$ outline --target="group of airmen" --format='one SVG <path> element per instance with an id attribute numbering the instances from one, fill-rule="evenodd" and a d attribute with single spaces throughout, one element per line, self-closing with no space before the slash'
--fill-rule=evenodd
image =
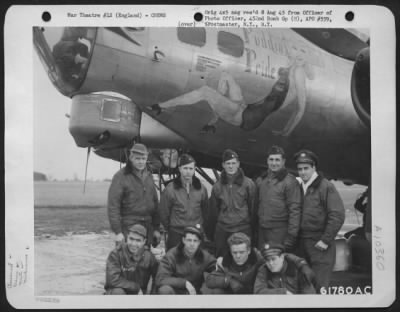
<path id="1" fill-rule="evenodd" d="M 222 170 L 219 180 L 213 185 L 210 198 L 205 186 L 195 175 L 196 161 L 190 154 L 182 154 L 178 160 L 179 174 L 162 191 L 159 201 L 152 175 L 146 168 L 148 150 L 143 144 L 137 143 L 131 148 L 128 164 L 114 175 L 108 194 L 108 214 L 111 227 L 116 239 L 116 246 L 107 259 L 105 288 L 107 294 L 305 294 L 320 293 L 321 288 L 329 285 L 336 257 L 335 237 L 343 224 L 345 216 L 343 203 L 334 185 L 317 172 L 318 158 L 312 151 L 302 150 L 294 155 L 299 177 L 292 175 L 285 167 L 286 153 L 280 146 L 272 146 L 267 153 L 268 169 L 255 182 L 246 176 L 240 166 L 239 154 L 232 150 L 224 150 L 222 157 Z M 164 254 L 154 247 L 160 244 L 162 233 L 166 233 Z"/>

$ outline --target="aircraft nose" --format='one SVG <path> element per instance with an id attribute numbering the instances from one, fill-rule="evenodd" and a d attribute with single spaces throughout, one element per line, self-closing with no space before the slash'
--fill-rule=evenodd
<path id="1" fill-rule="evenodd" d="M 94 28 L 80 27 L 51 27 L 47 28 L 41 27 L 34 27 L 33 32 L 35 48 L 52 82 L 61 93 L 65 95 L 70 95 L 74 92 L 80 89 L 84 81 L 89 66 L 90 58 L 94 43 L 95 34 L 96 30 Z"/>

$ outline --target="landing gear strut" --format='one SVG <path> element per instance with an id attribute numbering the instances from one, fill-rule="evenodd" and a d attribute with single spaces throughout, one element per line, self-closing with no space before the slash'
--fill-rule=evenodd
<path id="1" fill-rule="evenodd" d="M 200 167 L 196 167 L 196 171 L 209 183 L 212 185 L 214 185 L 215 181 Z M 213 173 L 216 174 L 216 172 Z"/>

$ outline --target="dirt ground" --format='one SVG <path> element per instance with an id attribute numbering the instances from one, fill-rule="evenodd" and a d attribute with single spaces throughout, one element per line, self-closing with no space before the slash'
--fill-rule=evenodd
<path id="1" fill-rule="evenodd" d="M 111 235 L 105 233 L 101 234 L 89 233 L 87 234 L 78 234 L 62 236 L 39 237 L 35 237 L 35 295 L 100 295 L 104 292 L 105 272 L 105 266 L 107 257 L 114 245 Z"/>

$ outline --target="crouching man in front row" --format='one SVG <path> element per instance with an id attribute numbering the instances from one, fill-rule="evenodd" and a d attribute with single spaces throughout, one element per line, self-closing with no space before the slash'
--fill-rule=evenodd
<path id="1" fill-rule="evenodd" d="M 201 242 L 203 238 L 203 231 L 200 225 L 196 224 L 197 225 L 184 228 L 182 240 L 177 246 L 170 249 L 160 263 L 158 272 L 156 278 L 156 284 L 159 294 L 188 294 L 192 295 L 201 294 L 201 290 L 204 280 L 204 272 L 210 272 L 214 270 L 216 262 L 215 257 L 210 254 L 205 250 L 200 247 Z"/>
<path id="2" fill-rule="evenodd" d="M 106 268 L 106 284 L 105 282 L 106 295 L 127 295 L 146 294 L 149 281 L 151 276 L 153 281 L 153 286 L 158 266 L 158 262 L 154 256 L 145 246 L 147 234 L 146 228 L 140 224 L 135 224 L 127 228 L 126 241 L 118 245 L 108 256 Z M 151 293 L 153 293 L 154 287 L 153 287 Z"/>
<path id="3" fill-rule="evenodd" d="M 315 277 L 313 272 L 305 260 L 292 254 L 285 254 L 283 245 L 277 244 L 269 245 L 267 243 L 262 251 L 262 254 L 265 260 L 265 264 L 259 268 L 254 285 L 254 293 L 259 294 L 315 294 L 316 292 L 314 285 L 315 283 Z"/>
<path id="4" fill-rule="evenodd" d="M 263 258 L 257 250 L 251 248 L 251 240 L 247 235 L 241 232 L 239 232 L 231 235 L 228 239 L 228 244 L 231 251 L 222 260 L 221 265 L 218 265 L 216 270 L 207 276 L 206 281 L 206 286 L 211 289 L 213 294 L 252 294 L 254 283 L 258 269 L 264 262 Z"/>

